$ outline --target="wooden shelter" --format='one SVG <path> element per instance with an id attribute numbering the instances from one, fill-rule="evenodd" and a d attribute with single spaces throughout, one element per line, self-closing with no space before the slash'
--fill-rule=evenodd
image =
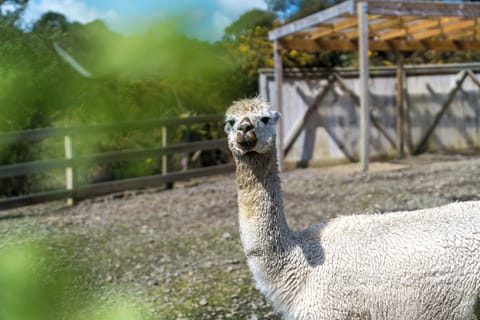
<path id="1" fill-rule="evenodd" d="M 276 82 L 276 107 L 282 113 L 282 98 L 283 67 L 280 53 L 281 49 L 291 49 L 311 51 L 329 50 L 334 51 L 358 51 L 361 84 L 360 107 L 360 159 L 362 171 L 368 171 L 369 151 L 370 100 L 368 78 L 369 80 L 369 51 L 384 51 L 407 52 L 427 50 L 449 51 L 466 50 L 480 51 L 480 4 L 460 2 L 424 2 L 402 1 L 370 1 L 349 0 L 301 19 L 284 25 L 270 32 L 268 38 L 274 42 L 275 76 Z M 398 59 L 397 80 L 397 148 L 400 157 L 403 153 L 403 109 L 402 66 L 401 59 Z M 279 162 L 282 169 L 283 163 L 283 125 L 280 121 L 278 132 Z"/>

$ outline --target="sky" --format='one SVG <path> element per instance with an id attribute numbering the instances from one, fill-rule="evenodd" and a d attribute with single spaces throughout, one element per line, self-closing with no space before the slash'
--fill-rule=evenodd
<path id="1" fill-rule="evenodd" d="M 35 21 L 45 12 L 52 11 L 64 14 L 69 21 L 76 21 L 84 23 L 97 19 L 103 20 L 112 30 L 124 33 L 129 33 L 145 29 L 156 20 L 170 16 L 184 16 L 190 25 L 187 27 L 189 35 L 203 40 L 214 41 L 220 39 L 223 34 L 225 28 L 238 18 L 243 13 L 253 8 L 266 9 L 265 0 L 30 0 L 23 18 L 25 23 L 30 24 Z"/>

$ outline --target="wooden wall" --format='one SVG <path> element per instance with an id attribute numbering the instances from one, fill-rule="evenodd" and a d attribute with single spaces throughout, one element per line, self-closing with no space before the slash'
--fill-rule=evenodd
<path id="1" fill-rule="evenodd" d="M 350 161 L 358 159 L 359 141 L 359 111 L 358 102 L 359 82 L 358 71 L 354 69 L 315 70 L 314 71 L 284 70 L 283 95 L 284 144 L 287 149 L 285 161 L 299 164 L 313 162 L 327 163 L 341 161 Z M 480 64 L 457 64 L 453 65 L 441 65 L 405 66 L 404 89 L 404 136 L 406 153 L 443 150 L 460 150 L 480 148 L 480 97 L 479 88 Z M 372 99 L 370 156 L 374 158 L 396 156 L 396 67 L 382 67 L 371 69 L 370 84 Z M 275 82 L 272 70 L 265 69 L 260 71 L 260 95 L 275 104 Z M 296 131 L 299 127 L 303 128 L 294 142 L 289 144 L 296 135 Z"/>

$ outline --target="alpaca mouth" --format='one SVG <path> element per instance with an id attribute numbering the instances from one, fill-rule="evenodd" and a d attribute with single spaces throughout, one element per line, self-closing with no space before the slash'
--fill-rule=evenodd
<path id="1" fill-rule="evenodd" d="M 239 133 L 241 132 L 237 133 L 237 143 L 239 147 L 243 150 L 248 151 L 252 149 L 256 146 L 257 140 L 255 133 L 250 131 L 245 134 Z"/>
<path id="2" fill-rule="evenodd" d="M 252 149 L 256 146 L 256 141 L 241 141 L 243 142 L 238 142 L 238 144 L 242 150 L 248 151 Z"/>

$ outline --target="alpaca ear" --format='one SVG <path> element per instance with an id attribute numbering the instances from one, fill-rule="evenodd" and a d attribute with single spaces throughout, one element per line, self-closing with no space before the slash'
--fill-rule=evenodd
<path id="1" fill-rule="evenodd" d="M 225 125 L 224 129 L 225 133 L 227 133 L 228 134 L 232 129 L 234 125 L 235 122 L 236 121 L 230 118 L 226 118 L 225 121 Z"/>
<path id="2" fill-rule="evenodd" d="M 270 110 L 270 115 L 271 121 L 269 122 L 273 125 L 276 125 L 281 115 L 278 111 L 273 110 L 271 112 Z"/>

